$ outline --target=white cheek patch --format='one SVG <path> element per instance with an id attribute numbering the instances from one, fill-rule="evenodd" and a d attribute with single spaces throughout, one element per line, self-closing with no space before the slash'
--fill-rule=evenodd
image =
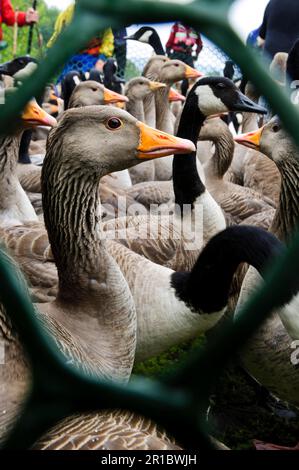
<path id="1" fill-rule="evenodd" d="M 144 32 L 142 36 L 139 39 L 139 41 L 145 43 L 149 43 L 150 37 L 151 37 L 153 33 L 154 32 L 149 30 L 149 31 Z"/>
<path id="2" fill-rule="evenodd" d="M 74 76 L 73 79 L 74 83 L 77 85 L 78 85 L 82 82 L 81 81 L 78 76 Z"/>
<path id="3" fill-rule="evenodd" d="M 213 92 L 209 85 L 204 85 L 202 86 L 198 86 L 195 91 L 198 97 L 198 104 L 200 109 L 205 116 L 216 114 L 229 111 L 225 104 L 221 100 L 221 99 L 216 97 Z"/>

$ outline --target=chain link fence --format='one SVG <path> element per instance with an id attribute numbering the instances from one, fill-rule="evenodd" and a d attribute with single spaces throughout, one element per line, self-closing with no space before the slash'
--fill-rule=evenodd
<path id="1" fill-rule="evenodd" d="M 123 77 L 123 64 L 126 62 L 124 76 L 126 80 L 141 75 L 144 67 L 153 54 L 154 53 L 153 49 L 150 45 L 133 40 L 128 40 L 126 46 L 122 50 L 118 50 L 114 57 L 118 60 L 118 65 L 120 66 L 119 75 Z M 206 75 L 214 75 L 216 76 L 223 75 L 223 71 L 225 66 L 225 62 L 230 59 L 222 50 L 206 38 L 203 36 L 203 49 L 199 55 L 198 59 L 195 63 L 195 67 Z M 234 79 L 241 78 L 241 72 L 236 65 Z M 125 60 L 125 50 L 126 52 L 126 61 Z"/>

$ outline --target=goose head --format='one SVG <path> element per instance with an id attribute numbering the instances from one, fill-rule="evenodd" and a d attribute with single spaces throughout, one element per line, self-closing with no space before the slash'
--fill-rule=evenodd
<path id="1" fill-rule="evenodd" d="M 30 63 L 37 63 L 36 59 L 33 58 L 29 56 L 22 56 L 12 60 L 1 65 L 0 66 L 0 74 L 11 76 L 13 76 L 28 65 Z"/>
<path id="2" fill-rule="evenodd" d="M 164 55 L 155 55 L 148 61 L 144 68 L 142 75 L 148 78 L 156 78 L 160 75 L 159 74 L 161 68 L 166 62 L 170 61 L 170 59 Z"/>
<path id="3" fill-rule="evenodd" d="M 35 99 L 32 99 L 25 107 L 21 115 L 22 126 L 25 128 L 30 128 L 40 126 L 54 127 L 58 124 L 55 118 L 49 114 L 39 106 Z"/>
<path id="4" fill-rule="evenodd" d="M 25 129 L 31 128 L 39 126 L 56 127 L 57 123 L 56 119 L 39 106 L 36 100 L 33 97 L 26 105 L 23 110 L 15 120 L 15 129 L 13 130 L 22 131 Z M 16 90 L 15 88 L 10 88 L 5 90 L 5 98 L 13 96 Z"/>
<path id="5" fill-rule="evenodd" d="M 139 41 L 139 42 L 151 45 L 157 54 L 164 54 L 164 49 L 162 45 L 161 40 L 156 30 L 152 27 L 147 26 L 143 26 L 137 31 L 133 34 L 129 36 L 128 36 L 124 39 Z"/>
<path id="6" fill-rule="evenodd" d="M 112 172 L 126 169 L 144 161 L 174 154 L 187 154 L 195 150 L 194 144 L 190 141 L 173 136 L 152 128 L 140 122 L 124 110 L 105 106 L 90 106 L 90 107 L 71 109 L 65 112 L 55 130 L 50 133 L 48 147 L 49 152 L 54 160 L 54 164 L 81 168 L 85 175 L 93 175 L 100 177 Z"/>
<path id="7" fill-rule="evenodd" d="M 231 111 L 249 112 L 254 113 L 263 114 L 267 113 L 266 109 L 258 105 L 244 95 L 231 80 L 224 77 L 206 77 L 197 81 L 189 93 L 186 103 L 188 102 L 197 101 L 197 105 L 202 115 L 207 117 L 216 114 L 225 113 Z"/>
<path id="8" fill-rule="evenodd" d="M 86 81 L 84 75 L 80 72 L 75 71 L 71 71 L 66 74 L 61 83 L 61 96 L 64 101 L 64 110 L 68 109 L 69 105 L 69 101 L 72 94 L 77 85 L 81 83 L 82 81 Z"/>
<path id="9" fill-rule="evenodd" d="M 151 81 L 144 77 L 138 77 L 134 78 L 128 82 L 125 88 L 125 92 L 126 96 L 130 99 L 137 100 L 143 100 L 147 96 L 158 90 L 166 87 L 166 85 L 162 83 Z"/>
<path id="10" fill-rule="evenodd" d="M 125 39 L 130 40 L 135 40 L 143 43 L 150 44 L 151 40 L 152 37 L 157 35 L 159 37 L 157 32 L 154 28 L 147 26 L 143 26 L 133 34 L 129 36 L 126 36 Z"/>
<path id="11" fill-rule="evenodd" d="M 212 117 L 207 119 L 206 119 L 201 128 L 199 136 L 199 140 L 202 141 L 211 141 L 213 142 L 217 140 L 221 135 L 226 133 L 229 132 L 227 124 L 221 119 L 217 117 Z"/>
<path id="12" fill-rule="evenodd" d="M 159 81 L 165 83 L 170 84 L 186 79 L 193 79 L 202 77 L 203 75 L 202 73 L 191 67 L 179 60 L 169 60 L 164 63 L 160 70 L 159 75 Z"/>
<path id="13" fill-rule="evenodd" d="M 295 144 L 292 140 L 287 132 L 285 131 L 279 118 L 276 116 L 269 121 L 266 125 L 254 132 L 250 132 L 246 134 L 240 135 L 235 138 L 236 142 L 249 148 L 259 151 L 267 156 L 276 163 L 278 167 L 282 165 L 284 161 L 289 160 L 287 161 L 293 160 L 294 162 L 298 162 L 298 150 Z"/>
<path id="14" fill-rule="evenodd" d="M 88 106 L 110 104 L 114 104 L 120 102 L 128 102 L 128 98 L 125 96 L 110 90 L 102 84 L 95 81 L 88 81 L 82 82 L 77 85 L 72 94 L 69 101 L 69 108 L 72 108 Z"/>

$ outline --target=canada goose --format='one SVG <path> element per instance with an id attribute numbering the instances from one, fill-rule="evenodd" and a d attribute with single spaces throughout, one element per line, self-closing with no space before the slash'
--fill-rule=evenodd
<path id="1" fill-rule="evenodd" d="M 117 171 L 138 163 L 144 159 L 155 158 L 174 152 L 187 153 L 193 149 L 193 144 L 186 140 L 173 137 L 147 127 L 125 112 L 117 109 L 103 106 L 95 106 L 69 110 L 64 114 L 54 132 L 50 135 L 42 173 L 43 198 L 45 222 L 58 271 L 59 281 L 58 293 L 54 302 L 37 305 L 38 312 L 69 360 L 95 372 L 100 376 L 124 382 L 129 379 L 134 362 L 136 338 L 136 314 L 132 296 L 120 269 L 107 250 L 105 241 L 101 238 L 99 229 L 100 219 L 100 202 L 98 196 L 99 179 L 110 171 Z M 108 140 L 110 144 L 108 149 L 103 143 Z M 158 438 L 156 428 L 152 436 Z M 129 413 L 125 426 L 132 417 Z M 76 204 L 72 198 L 76 193 Z M 5 366 L 1 372 L 7 373 Z M 138 433 L 138 424 L 134 429 Z M 98 423 L 94 421 L 95 429 Z"/>
<path id="2" fill-rule="evenodd" d="M 84 75 L 80 72 L 75 71 L 71 71 L 66 74 L 61 83 L 61 96 L 64 101 L 64 110 L 67 110 L 69 106 L 69 100 L 76 86 L 80 83 L 85 80 L 85 79 Z"/>
<path id="3" fill-rule="evenodd" d="M 141 122 L 146 122 L 144 110 L 144 101 L 147 96 L 153 96 L 159 89 L 166 88 L 166 85 L 162 83 L 151 81 L 144 77 L 137 77 L 130 80 L 125 86 L 124 93 L 129 99 L 129 101 L 126 106 L 126 110 Z M 130 169 L 130 175 L 132 179 L 132 183 L 134 184 L 145 181 L 155 181 L 155 166 L 154 161 L 148 161 Z"/>
<path id="4" fill-rule="evenodd" d="M 271 391 L 281 398 L 298 406 L 299 402 L 299 376 L 296 368 L 291 362 L 292 349 L 291 348 L 292 340 L 299 338 L 298 294 L 292 302 L 272 314 L 264 323 L 249 343 L 242 355 L 245 365 L 252 375 Z M 283 128 L 278 118 L 273 118 L 269 123 L 257 132 L 243 135 L 238 137 L 238 141 L 242 144 L 261 151 L 275 162 L 281 174 L 282 183 L 281 188 L 280 202 L 271 226 L 271 231 L 282 240 L 287 241 L 297 227 L 299 218 L 298 191 L 297 182 L 299 173 L 298 158 L 298 150 Z M 250 268 L 245 278 L 240 295 L 238 309 L 242 306 L 250 294 L 261 281 L 256 271 Z"/>
<path id="5" fill-rule="evenodd" d="M 210 193 L 225 213 L 229 214 L 235 221 L 241 221 L 257 213 L 273 209 L 273 215 L 275 205 L 273 201 L 250 189 L 224 180 L 224 175 L 228 170 L 232 161 L 234 152 L 234 139 L 227 125 L 219 118 L 214 118 L 205 120 L 198 139 L 202 141 L 211 140 L 215 146 L 215 153 L 205 166 L 206 187 Z"/>
<path id="6" fill-rule="evenodd" d="M 196 153 L 193 152 L 188 159 L 184 159 L 179 156 L 174 156 L 173 167 L 173 188 L 174 196 L 173 200 L 177 209 L 173 217 L 173 222 L 169 226 L 169 216 L 165 220 L 166 227 L 173 229 L 176 236 L 160 236 L 155 239 L 149 236 L 150 227 L 144 223 L 144 218 L 140 217 L 140 234 L 135 232 L 131 241 L 129 237 L 121 241 L 124 245 L 147 257 L 152 261 L 169 267 L 175 270 L 190 270 L 193 266 L 202 247 L 213 235 L 224 229 L 226 225 L 224 216 L 221 209 L 206 188 L 198 173 Z M 199 80 L 194 86 L 187 97 L 181 116 L 177 136 L 190 139 L 196 146 L 202 125 L 207 116 L 230 110 L 251 110 L 255 112 L 264 112 L 264 109 L 255 104 L 242 95 L 234 84 L 228 79 L 221 77 L 207 77 Z M 190 250 L 190 240 L 187 240 L 190 235 L 189 217 L 196 225 L 196 244 Z M 129 221 L 125 218 L 115 221 L 116 228 L 123 228 L 127 226 Z M 150 199 L 160 191 L 155 188 L 153 193 L 148 189 Z M 164 187 L 161 193 L 169 195 L 169 188 Z M 164 219 L 162 216 L 160 226 L 163 232 Z M 134 187 L 127 192 L 134 195 Z M 113 221 L 106 228 L 111 229 Z M 189 209 L 184 213 L 184 206 Z M 138 225 L 134 220 L 132 225 Z M 141 203 L 141 198 L 136 200 Z M 176 235 L 176 229 L 180 235 Z"/>
<path id="7" fill-rule="evenodd" d="M 18 72 L 26 67 L 28 64 L 33 63 L 37 63 L 37 60 L 32 57 L 28 56 L 21 56 L 9 61 L 4 63 L 0 65 L 0 74 L 11 76 L 13 76 Z"/>
<path id="8" fill-rule="evenodd" d="M 138 41 L 143 43 L 148 44 L 154 49 L 155 54 L 160 55 L 165 55 L 165 52 L 161 42 L 161 40 L 157 32 L 154 28 L 147 26 L 143 26 L 137 31 L 133 34 L 129 36 L 128 36 L 124 39 Z"/>
<path id="9" fill-rule="evenodd" d="M 103 81 L 104 85 L 109 89 L 118 93 L 121 94 L 123 93 L 123 88 L 122 84 L 124 83 L 124 80 L 117 76 L 118 69 L 117 62 L 114 58 L 108 58 L 103 67 L 104 80 Z"/>
<path id="10" fill-rule="evenodd" d="M 170 90 L 173 84 L 186 78 L 197 78 L 202 77 L 202 73 L 192 68 L 178 60 L 171 60 L 164 63 L 159 72 L 158 81 L 164 83 L 168 86 L 155 94 L 156 108 L 156 128 L 172 134 L 174 133 L 175 117 L 171 111 L 170 104 L 168 99 Z M 170 158 L 155 162 L 155 174 L 156 180 L 161 181 L 170 180 L 172 175 L 172 157 L 168 157 Z"/>

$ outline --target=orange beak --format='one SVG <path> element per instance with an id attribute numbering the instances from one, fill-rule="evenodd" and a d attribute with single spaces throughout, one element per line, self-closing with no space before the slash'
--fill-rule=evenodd
<path id="1" fill-rule="evenodd" d="M 160 89 L 165 88 L 166 88 L 167 85 L 166 84 L 153 81 L 150 81 L 149 88 L 150 86 L 150 90 L 154 92 Z"/>
<path id="2" fill-rule="evenodd" d="M 23 122 L 26 126 L 33 127 L 40 126 L 40 125 L 44 126 L 53 127 L 57 125 L 56 119 L 41 108 L 37 103 L 35 99 L 32 99 L 26 106 L 22 114 L 21 118 Z"/>
<path id="3" fill-rule="evenodd" d="M 184 96 L 178 92 L 173 88 L 170 89 L 168 100 L 169 98 L 169 102 L 176 102 L 180 101 L 182 102 L 186 101 L 186 100 L 185 96 Z"/>
<path id="4" fill-rule="evenodd" d="M 185 78 L 189 79 L 193 79 L 203 77 L 204 75 L 204 74 L 191 67 L 187 65 L 185 67 Z"/>
<path id="5" fill-rule="evenodd" d="M 104 100 L 105 104 L 111 104 L 121 102 L 128 102 L 129 100 L 126 96 L 119 94 L 113 91 L 108 89 L 105 86 L 104 91 Z"/>
<path id="6" fill-rule="evenodd" d="M 55 92 L 51 92 L 50 95 L 50 102 L 52 100 L 53 101 L 57 101 L 60 99 L 53 93 Z"/>
<path id="7" fill-rule="evenodd" d="M 150 127 L 143 123 L 137 122 L 137 126 L 140 130 L 140 142 L 139 142 L 137 158 L 140 159 L 152 159 L 177 154 L 187 154 L 196 151 L 195 145 L 189 140 L 179 138 Z"/>
<path id="8" fill-rule="evenodd" d="M 258 150 L 260 146 L 260 142 L 262 134 L 264 127 L 263 127 L 258 130 L 254 132 L 251 132 L 237 136 L 234 140 L 238 143 L 245 146 L 253 149 Z"/>

